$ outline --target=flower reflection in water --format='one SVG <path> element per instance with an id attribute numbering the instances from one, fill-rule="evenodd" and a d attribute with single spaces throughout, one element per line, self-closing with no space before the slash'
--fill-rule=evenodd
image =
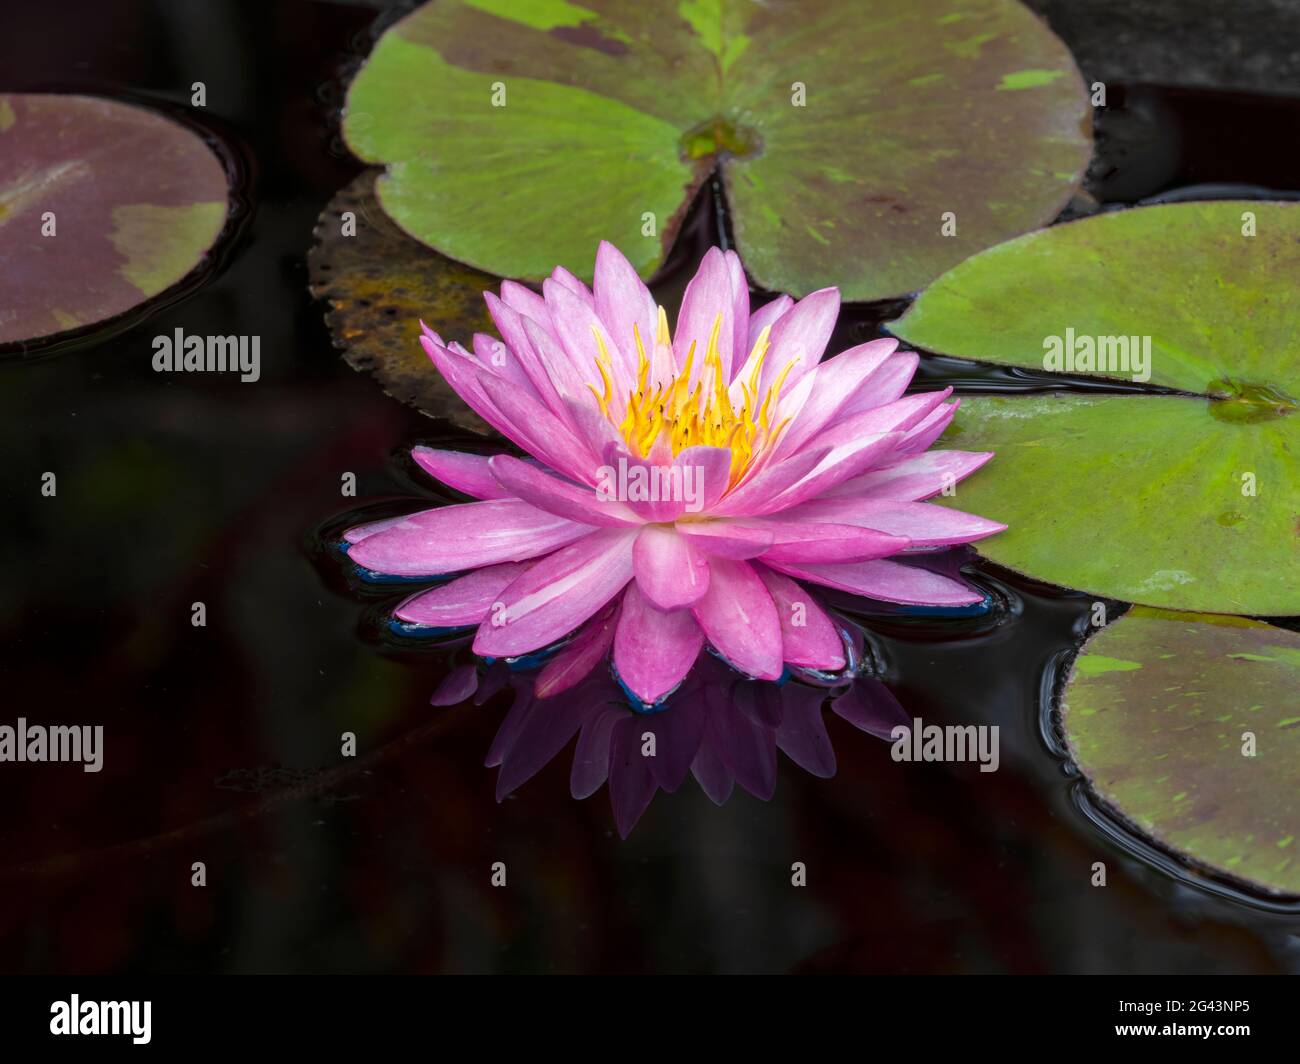
<path id="1" fill-rule="evenodd" d="M 625 838 L 659 791 L 674 793 L 691 775 L 714 803 L 725 803 L 737 785 L 760 799 L 769 800 L 776 790 L 778 749 L 801 768 L 823 779 L 835 775 L 836 759 L 823 717 L 826 707 L 868 734 L 887 739 L 894 726 L 911 724 L 908 715 L 881 680 L 853 673 L 863 654 L 862 634 L 852 627 L 843 629 L 852 666 L 836 677 L 809 673 L 788 676 L 780 683 L 746 678 L 715 657 L 705 656 L 678 690 L 651 713 L 628 695 L 609 668 L 597 668 L 560 696 L 540 696 L 547 670 L 564 663 L 559 655 L 541 670 L 513 670 L 504 662 L 459 666 L 441 683 L 432 700 L 435 705 L 456 705 L 471 697 L 480 705 L 504 687 L 513 689 L 514 700 L 489 749 L 485 764 L 498 768 L 496 795 L 499 802 L 527 782 L 576 739 L 569 785 L 574 799 L 587 798 L 607 783 L 617 831 Z"/>

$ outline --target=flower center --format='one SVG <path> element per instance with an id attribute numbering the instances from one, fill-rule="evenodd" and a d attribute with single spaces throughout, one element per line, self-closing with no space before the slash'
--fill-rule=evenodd
<path id="1" fill-rule="evenodd" d="M 730 481 L 734 486 L 757 454 L 774 442 L 790 419 L 775 422 L 782 384 L 797 360 L 789 361 L 773 383 L 758 392 L 768 348 L 770 327 L 764 326 L 735 382 L 727 380 L 718 346 L 722 315 L 716 315 L 699 374 L 692 373 L 697 351 L 693 341 L 681 368 L 672 369 L 672 342 L 664 309 L 660 307 L 655 344 L 657 363 L 671 367 L 656 380 L 652 378 L 652 363 L 636 325 L 632 326 L 638 354 L 636 385 L 629 393 L 620 418 L 614 406 L 615 395 L 608 353 L 599 332 L 595 332 L 599 353 L 596 360 L 604 391 L 589 385 L 604 414 L 615 422 L 634 455 L 647 458 L 656 449 L 665 458 L 697 445 L 727 448 L 731 451 Z"/>

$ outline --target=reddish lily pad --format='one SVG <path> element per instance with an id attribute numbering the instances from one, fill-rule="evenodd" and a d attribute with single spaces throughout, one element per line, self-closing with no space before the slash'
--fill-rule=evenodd
<path id="1" fill-rule="evenodd" d="M 891 328 L 898 337 L 930 351 L 1041 371 L 1046 369 L 1160 387 L 1164 394 L 1028 396 L 966 399 L 946 439 L 965 450 L 994 451 L 998 459 L 961 484 L 957 500 L 939 500 L 1008 524 L 1008 530 L 977 545 L 988 558 L 1031 576 L 1103 596 L 1171 609 L 1270 616 L 1300 614 L 1300 349 L 1294 340 L 1300 325 L 1300 205 L 1251 201 L 1221 201 L 1138 208 L 1096 216 L 1034 233 L 976 255 L 937 280 Z"/>
<path id="2" fill-rule="evenodd" d="M 1300 895 L 1300 710 L 1295 694 L 1300 684 L 1300 634 L 1240 617 L 1176 613 L 1138 607 L 1093 637 L 1076 660 L 1067 683 L 1062 718 L 1071 754 L 1097 795 L 1120 816 L 1162 846 L 1211 869 L 1272 893 Z"/>
<path id="3" fill-rule="evenodd" d="M 373 373 L 387 393 L 433 417 L 446 418 L 461 427 L 486 434 L 488 426 L 471 411 L 434 368 L 419 343 L 421 318 L 452 339 L 493 330 L 482 292 L 497 285 L 497 279 L 446 258 L 407 236 L 383 213 L 374 197 L 374 171 L 358 176 L 334 196 L 316 224 L 314 245 L 307 258 L 311 294 L 331 304 L 325 318 L 333 339 L 352 368 Z"/>
<path id="4" fill-rule="evenodd" d="M 668 6 L 633 0 L 439 0 L 418 9 L 386 31 L 349 91 L 343 133 L 359 157 L 388 167 L 377 188 L 384 208 L 405 231 L 445 254 L 498 275 L 543 279 L 557 263 L 585 269 L 600 238 L 616 243 L 645 277 L 661 264 L 695 192 L 715 168 L 723 175 L 739 252 L 758 285 L 799 294 L 836 284 L 849 300 L 875 299 L 915 290 L 969 254 L 1053 219 L 1075 191 L 1090 153 L 1090 112 L 1082 81 L 1065 46 L 1015 0 L 879 0 L 869 5 L 822 0 L 685 0 Z"/>
<path id="5" fill-rule="evenodd" d="M 228 213 L 228 184 L 222 163 L 198 135 L 161 115 L 127 104 L 87 96 L 0 94 L 0 291 L 0 344 L 30 341 L 89 326 L 120 315 L 172 287 L 200 263 L 221 232 Z"/>

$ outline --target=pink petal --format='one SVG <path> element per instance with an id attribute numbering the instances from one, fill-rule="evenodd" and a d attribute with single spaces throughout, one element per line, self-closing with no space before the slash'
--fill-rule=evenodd
<path id="1" fill-rule="evenodd" d="M 468 405 L 494 428 L 524 450 L 575 479 L 590 475 L 595 468 L 594 453 L 574 436 L 571 429 L 539 401 L 496 375 L 455 347 L 443 348 L 422 337 L 421 341 L 446 380 Z"/>
<path id="2" fill-rule="evenodd" d="M 733 371 L 747 355 L 752 345 L 747 342 L 750 316 L 750 297 L 748 281 L 740 258 L 734 250 L 729 250 L 724 253 L 732 288 L 733 310 L 732 320 L 733 332 L 732 355 L 731 364 Z"/>
<path id="3" fill-rule="evenodd" d="M 716 320 L 721 319 L 718 341 L 718 347 L 725 383 L 731 380 L 734 304 L 730 271 L 724 255 L 715 246 L 706 253 L 697 272 L 686 287 L 673 338 L 673 350 L 678 370 L 684 369 L 689 351 L 694 347 L 691 375 L 692 386 L 701 377 L 706 353 Z"/>
<path id="4" fill-rule="evenodd" d="M 794 300 L 786 295 L 780 295 L 752 313 L 748 327 L 744 353 L 744 357 L 748 357 L 764 327 L 775 326 L 776 322 L 794 306 Z M 752 364 L 748 364 L 735 374 L 737 378 L 742 377 Z"/>
<path id="5" fill-rule="evenodd" d="M 711 520 L 702 522 L 679 522 L 676 526 L 678 534 L 686 539 L 700 551 L 714 557 L 736 560 L 744 560 L 760 556 L 773 545 L 774 535 L 771 530 L 724 520 Z"/>
<path id="6" fill-rule="evenodd" d="M 983 595 L 961 582 L 944 577 L 925 569 L 887 560 L 874 560 L 842 565 L 794 564 L 772 563 L 772 567 L 796 578 L 885 601 L 918 605 L 957 606 L 974 604 L 982 601 Z"/>
<path id="7" fill-rule="evenodd" d="M 818 442 L 823 445 L 842 445 L 864 436 L 885 432 L 905 432 L 923 422 L 951 393 L 951 387 L 940 391 L 915 394 L 849 417 L 838 419 L 818 435 Z"/>
<path id="8" fill-rule="evenodd" d="M 729 448 L 700 445 L 684 448 L 674 459 L 674 465 L 683 470 L 693 469 L 693 483 L 698 485 L 701 497 L 696 508 L 689 500 L 683 509 L 691 514 L 708 514 L 726 493 L 730 485 L 730 471 L 732 456 Z"/>
<path id="9" fill-rule="evenodd" d="M 772 545 L 761 555 L 765 560 L 799 563 L 807 562 L 830 563 L 860 561 L 885 557 L 905 551 L 911 543 L 906 537 L 880 531 L 872 527 L 860 527 L 850 522 L 838 524 L 811 519 L 803 520 L 805 515 L 802 506 L 794 513 L 787 511 L 770 520 L 750 519 L 773 535 Z"/>
<path id="10" fill-rule="evenodd" d="M 838 289 L 828 288 L 811 293 L 798 302 L 776 322 L 770 335 L 771 346 L 763 366 L 759 395 L 771 387 L 790 362 L 796 363 L 785 378 L 784 389 L 791 388 L 819 363 L 832 334 L 839 313 L 840 297 Z"/>
<path id="11" fill-rule="evenodd" d="M 885 456 L 892 454 L 902 439 L 902 433 L 883 433 L 858 437 L 833 448 L 806 477 L 771 500 L 752 508 L 751 513 L 768 514 L 788 509 L 815 497 L 877 463 Z"/>
<path id="12" fill-rule="evenodd" d="M 424 349 L 450 387 L 481 417 L 498 432 L 513 440 L 507 421 L 483 391 L 480 381 L 481 368 L 473 361 L 464 355 L 432 341 L 427 335 L 422 335 L 420 341 Z"/>
<path id="13" fill-rule="evenodd" d="M 568 354 L 569 360 L 577 372 L 593 383 L 600 381 L 598 366 L 600 347 L 595 336 L 602 336 L 609 357 L 616 384 L 623 393 L 635 376 L 635 364 L 626 357 L 621 346 L 610 336 L 608 328 L 596 313 L 594 305 L 584 301 L 567 288 L 549 279 L 543 287 L 556 335 Z"/>
<path id="14" fill-rule="evenodd" d="M 405 600 L 394 609 L 394 616 L 405 622 L 427 626 L 444 628 L 479 624 L 484 618 L 502 590 L 528 567 L 522 563 L 507 563 L 478 569 L 449 582 L 419 593 Z"/>
<path id="15" fill-rule="evenodd" d="M 587 393 L 586 397 L 573 401 L 565 401 L 578 438 L 585 440 L 592 452 L 602 456 L 604 465 L 610 465 L 610 449 L 618 453 L 628 454 L 626 441 L 611 420 L 592 400 L 591 394 Z"/>
<path id="16" fill-rule="evenodd" d="M 532 289 L 513 281 L 504 280 L 500 288 L 500 302 L 517 314 L 530 319 L 550 331 L 551 327 L 550 315 L 543 297 Z M 488 300 L 489 310 L 495 320 L 495 315 L 492 311 L 494 300 Z M 505 337 L 508 344 L 511 338 Z M 485 298 L 492 293 L 485 293 Z"/>
<path id="17" fill-rule="evenodd" d="M 657 327 L 657 305 L 650 292 L 621 251 L 606 241 L 601 241 L 597 252 L 594 279 L 594 297 L 596 313 L 608 329 L 613 340 L 619 345 L 627 361 L 636 363 L 638 356 L 634 333 L 639 336 L 647 354 L 653 350 Z"/>
<path id="18" fill-rule="evenodd" d="M 846 666 L 843 641 L 835 624 L 807 590 L 796 582 L 763 566 L 757 566 L 757 571 L 774 602 L 780 620 L 784 660 L 792 665 L 836 673 Z"/>
<path id="19" fill-rule="evenodd" d="M 522 314 L 495 297 L 491 292 L 485 292 L 485 299 L 490 313 L 505 342 L 511 359 L 516 362 L 530 383 L 531 389 L 553 413 L 563 417 L 564 410 L 560 393 L 528 332 L 528 325 L 537 330 L 543 330 L 549 341 L 551 335 L 535 322 L 527 322 Z M 532 297 L 544 308 L 541 298 L 530 292 Z"/>
<path id="20" fill-rule="evenodd" d="M 843 420 L 888 404 L 900 398 L 913 379 L 920 358 L 914 352 L 899 352 L 889 358 L 863 382 L 836 414 L 835 421 Z"/>
<path id="21" fill-rule="evenodd" d="M 433 478 L 459 492 L 480 500 L 505 498 L 510 495 L 497 481 L 488 466 L 488 456 L 418 446 L 412 449 L 412 457 L 421 468 Z"/>
<path id="22" fill-rule="evenodd" d="M 927 451 L 914 456 L 902 456 L 883 467 L 872 470 L 838 486 L 829 494 L 836 496 L 856 496 L 864 498 L 918 501 L 935 495 L 977 470 L 993 456 L 992 452 L 943 451 Z"/>
<path id="23" fill-rule="evenodd" d="M 343 533 L 342 538 L 347 544 L 354 544 L 392 527 L 407 519 L 405 515 L 370 522 L 348 529 Z"/>
<path id="24" fill-rule="evenodd" d="M 599 378 L 594 364 L 579 366 L 574 357 L 548 327 L 526 318 L 523 322 L 523 330 L 529 343 L 538 356 L 538 365 L 548 376 L 556 393 L 572 415 L 573 404 L 589 405 L 592 397 L 589 385 Z"/>
<path id="25" fill-rule="evenodd" d="M 596 483 L 600 490 L 624 501 L 631 512 L 644 522 L 670 522 L 686 510 L 686 495 L 698 496 L 702 487 L 696 482 L 699 472 L 690 470 L 692 481 L 689 485 L 683 480 L 687 467 L 634 455 L 621 438 L 606 446 Z"/>
<path id="26" fill-rule="evenodd" d="M 656 334 L 652 350 L 647 341 L 647 351 L 649 356 L 650 368 L 648 383 L 655 388 L 669 388 L 676 375 L 676 366 L 670 339 L 667 343 Z"/>
<path id="27" fill-rule="evenodd" d="M 537 675 L 534 691 L 538 698 L 550 698 L 572 687 L 590 674 L 605 656 L 612 645 L 617 621 L 617 610 L 610 608 L 594 617 Z"/>
<path id="28" fill-rule="evenodd" d="M 780 445 L 789 429 L 797 422 L 804 408 L 813 397 L 816 383 L 814 379 L 815 367 L 813 372 L 804 374 L 791 386 L 783 387 L 776 399 L 777 404 L 774 410 L 773 424 L 778 424 L 784 421 L 788 423 L 780 438 L 772 449 L 774 453 L 780 453 Z M 743 390 L 737 385 L 737 390 L 741 392 L 741 400 L 743 403 Z"/>
<path id="29" fill-rule="evenodd" d="M 900 445 L 899 450 L 901 454 L 913 454 L 923 452 L 942 435 L 956 414 L 960 406 L 959 399 L 932 411 L 925 419 L 910 430 Z"/>
<path id="30" fill-rule="evenodd" d="M 637 697 L 647 704 L 655 704 L 679 685 L 691 669 L 703 645 L 703 635 L 688 609 L 660 610 L 648 601 L 633 584 L 624 594 L 621 613 L 614 642 L 614 662 L 620 678 Z"/>
<path id="31" fill-rule="evenodd" d="M 781 456 L 792 453 L 806 442 L 814 438 L 818 431 L 831 422 L 839 411 L 888 358 L 897 346 L 897 340 L 883 339 L 863 344 L 845 351 L 819 364 L 805 379 L 810 383 L 812 392 L 778 442 L 776 455 Z"/>
<path id="32" fill-rule="evenodd" d="M 707 510 L 713 516 L 738 516 L 760 512 L 770 501 L 807 477 L 833 451 L 829 446 L 803 451 L 779 462 L 775 462 L 744 480 L 718 503 Z"/>
<path id="33" fill-rule="evenodd" d="M 589 306 L 594 306 L 594 298 L 590 289 L 578 278 L 563 266 L 556 266 L 552 273 L 552 279 L 575 295 Z"/>
<path id="34" fill-rule="evenodd" d="M 930 503 L 846 497 L 811 501 L 798 509 L 798 516 L 814 521 L 841 522 L 908 538 L 914 547 L 939 547 L 971 542 L 1005 530 L 1006 525 L 971 514 Z"/>
<path id="35" fill-rule="evenodd" d="M 494 405 L 509 422 L 511 431 L 507 435 L 523 449 L 547 465 L 581 483 L 593 484 L 599 461 L 586 442 L 578 439 L 568 427 L 540 403 L 502 380 L 485 376 L 480 380 L 484 391 Z"/>
<path id="36" fill-rule="evenodd" d="M 497 455 L 490 460 L 491 471 L 503 489 L 540 509 L 574 521 L 605 527 L 639 526 L 641 522 L 628 507 L 612 499 L 606 500 L 592 487 L 575 485 L 551 475 L 530 464 L 508 455 Z"/>
<path id="37" fill-rule="evenodd" d="M 540 394 L 524 367 L 524 360 L 515 353 L 515 349 L 496 337 L 480 332 L 473 335 L 472 346 L 476 360 L 482 365 L 490 368 L 493 373 L 536 398 L 541 399 Z"/>
<path id="38" fill-rule="evenodd" d="M 407 576 L 439 575 L 503 562 L 528 560 L 592 534 L 591 527 L 562 519 L 517 500 L 509 499 L 451 505 L 410 515 L 389 528 L 353 544 L 348 557 L 361 566 L 382 573 Z"/>
<path id="39" fill-rule="evenodd" d="M 504 609 L 493 608 L 493 614 L 481 624 L 474 642 L 474 653 L 495 657 L 513 657 L 544 646 L 571 632 L 614 597 L 632 579 L 632 546 L 636 533 L 630 530 L 610 529 L 597 531 L 541 560 L 502 591 L 499 600 Z"/>
<path id="40" fill-rule="evenodd" d="M 649 600 L 661 609 L 669 610 L 693 604 L 706 593 L 709 582 L 709 564 L 694 548 L 689 541 L 673 529 L 656 525 L 646 525 L 638 534 L 633 553 L 633 559 L 637 585 Z"/>
<path id="41" fill-rule="evenodd" d="M 783 671 L 780 624 L 772 598 L 753 568 L 746 563 L 717 558 L 710 563 L 710 586 L 703 598 L 693 606 L 693 612 L 710 643 L 735 668 L 745 674 L 759 679 L 778 679 Z"/>

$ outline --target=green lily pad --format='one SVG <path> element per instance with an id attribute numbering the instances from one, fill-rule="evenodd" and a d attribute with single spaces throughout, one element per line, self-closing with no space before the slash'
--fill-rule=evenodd
<path id="1" fill-rule="evenodd" d="M 442 256 L 404 234 L 383 212 L 374 197 L 374 171 L 359 175 L 335 195 L 317 221 L 314 244 L 307 257 L 311 295 L 330 304 L 325 318 L 334 341 L 352 368 L 373 373 L 387 393 L 433 417 L 444 418 L 461 427 L 486 434 L 489 430 L 433 367 L 419 342 L 421 318 L 445 336 L 467 342 L 474 332 L 494 332 L 482 293 L 498 284 L 497 279 Z"/>
<path id="2" fill-rule="evenodd" d="M 437 0 L 390 27 L 349 89 L 343 129 L 358 156 L 389 168 L 378 187 L 381 203 L 403 229 L 441 252 L 498 275 L 543 279 L 557 263 L 586 269 L 600 238 L 616 243 L 645 277 L 662 262 L 694 194 L 716 167 L 724 181 L 739 251 L 756 283 L 797 294 L 836 284 L 848 300 L 869 300 L 913 291 L 968 254 L 1053 219 L 1076 190 L 1090 152 L 1090 112 L 1082 81 L 1066 48 L 1034 15 L 1014 0 L 876 0 L 873 4 L 687 0 L 668 6 L 633 0 L 591 0 L 588 6 L 557 0 Z M 951 212 L 956 230 L 945 235 L 945 212 Z"/>
<path id="3" fill-rule="evenodd" d="M 961 484 L 953 505 L 1008 524 L 1010 529 L 977 545 L 989 559 L 1031 576 L 1095 594 L 1172 609 L 1262 615 L 1300 614 L 1300 285 L 1300 205 L 1225 201 L 1139 208 L 1097 216 L 1025 236 L 977 255 L 944 275 L 890 328 L 899 337 L 926 350 L 1036 370 L 1055 369 L 1172 389 L 1184 394 L 1052 395 L 966 399 L 946 439 L 965 450 L 993 450 L 997 458 Z M 1107 348 L 1106 368 L 1043 362 L 1072 336 L 1071 350 L 1087 353 L 1083 337 L 1129 337 L 1127 373 L 1117 348 Z M 1139 364 L 1145 337 L 1151 342 L 1146 373 Z"/>
<path id="4" fill-rule="evenodd" d="M 1137 607 L 1092 638 L 1076 660 L 1065 691 L 1062 719 L 1071 754 L 1097 795 L 1125 819 L 1160 844 L 1214 870 L 1274 893 L 1300 894 L 1300 805 L 1294 800 L 1300 785 L 1300 711 L 1295 694 L 1300 683 L 1300 634 L 1245 618 L 1177 613 Z"/>
<path id="5" fill-rule="evenodd" d="M 168 289 L 198 265 L 220 234 L 228 213 L 228 187 L 223 165 L 198 135 L 161 115 L 128 104 L 77 95 L 0 94 L 0 292 L 0 344 L 30 341 L 89 326 L 116 317 Z"/>

